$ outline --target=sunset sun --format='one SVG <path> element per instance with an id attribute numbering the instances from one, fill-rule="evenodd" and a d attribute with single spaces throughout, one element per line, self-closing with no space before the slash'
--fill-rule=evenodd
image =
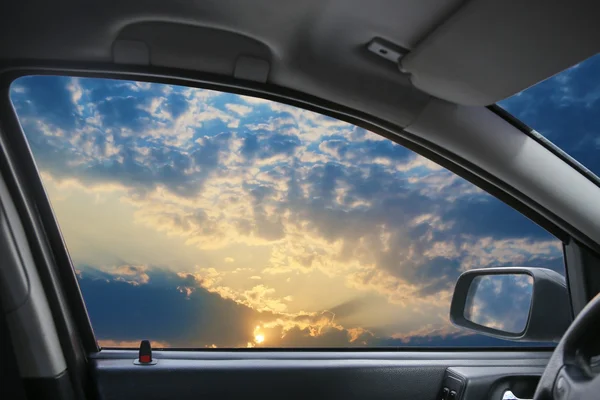
<path id="1" fill-rule="evenodd" d="M 258 344 L 260 344 L 264 342 L 265 338 L 263 334 L 256 334 L 255 337 L 255 342 Z"/>

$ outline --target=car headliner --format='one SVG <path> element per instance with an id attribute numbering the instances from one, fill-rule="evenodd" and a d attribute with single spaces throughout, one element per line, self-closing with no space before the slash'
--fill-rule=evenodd
<path id="1" fill-rule="evenodd" d="M 137 41 L 147 48 L 150 57 L 131 60 L 127 62 L 215 73 L 232 76 L 239 56 L 251 56 L 269 63 L 266 83 L 293 89 L 370 113 L 404 126 L 415 117 L 429 98 L 414 86 L 436 96 L 459 104 L 488 105 L 507 97 L 596 53 L 600 48 L 596 35 L 596 1 L 584 0 L 569 3 L 534 0 L 516 2 L 509 7 L 494 0 L 461 1 L 457 0 L 405 0 L 401 1 L 315 0 L 298 1 L 246 0 L 197 1 L 127 0 L 111 3 L 103 1 L 79 1 L 43 2 L 38 0 L 4 1 L 0 7 L 0 56 L 4 61 L 25 60 L 40 60 L 112 63 L 118 55 L 112 50 L 116 41 L 124 39 Z M 364 46 L 376 36 L 411 51 L 402 62 L 403 74 L 395 64 L 368 53 Z"/>

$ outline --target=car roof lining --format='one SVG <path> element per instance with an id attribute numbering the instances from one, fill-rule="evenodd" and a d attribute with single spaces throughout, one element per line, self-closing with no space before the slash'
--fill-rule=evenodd
<path id="1" fill-rule="evenodd" d="M 424 107 L 430 95 L 463 105 L 489 105 L 520 91 L 598 52 L 600 48 L 595 29 L 599 4 L 593 0 L 579 0 L 574 8 L 570 3 L 530 0 L 509 5 L 493 0 L 405 0 L 398 2 L 377 0 L 367 4 L 359 0 L 308 0 L 301 2 L 283 2 L 272 0 L 245 1 L 241 0 L 166 2 L 159 0 L 123 0 L 108 7 L 101 1 L 85 2 L 66 0 L 57 4 L 30 0 L 2 2 L 0 6 L 0 37 L 14 39 L 0 41 L 0 61 L 23 60 L 40 60 L 114 63 L 123 60 L 114 57 L 114 42 L 125 39 L 142 43 L 148 50 L 147 65 L 232 75 L 239 56 L 252 56 L 269 64 L 267 83 L 296 90 L 388 119 L 393 119 L 402 126 L 408 125 Z M 410 51 L 401 62 L 401 68 L 366 51 L 366 45 L 377 36 Z"/>

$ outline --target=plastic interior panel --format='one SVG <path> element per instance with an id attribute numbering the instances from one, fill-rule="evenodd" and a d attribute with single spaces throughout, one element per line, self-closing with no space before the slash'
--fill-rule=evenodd
<path id="1" fill-rule="evenodd" d="M 134 41 L 138 43 L 144 43 L 149 49 L 149 64 L 156 66 L 200 70 L 204 72 L 228 75 L 233 75 L 237 57 L 250 57 L 267 62 L 271 59 L 271 51 L 265 44 L 246 36 L 231 32 L 209 28 L 178 24 L 159 22 L 145 22 L 129 25 L 120 32 L 117 42 L 122 41 Z"/>
<path id="2" fill-rule="evenodd" d="M 429 400 L 437 398 L 447 368 L 452 366 L 475 367 L 479 371 L 487 371 L 491 375 L 499 366 L 505 374 L 515 375 L 528 374 L 535 370 L 541 374 L 549 356 L 548 352 L 419 352 L 387 353 L 379 352 L 367 353 L 345 352 L 326 353 L 318 352 L 165 352 L 158 351 L 153 353 L 158 361 L 155 366 L 135 366 L 133 361 L 137 354 L 135 351 L 111 351 L 102 351 L 93 357 L 92 362 L 94 379 L 97 385 L 98 399 L 162 399 L 166 398 L 189 399 L 233 398 L 281 399 L 394 399 Z"/>
<path id="3" fill-rule="evenodd" d="M 47 300 L 44 294 L 42 284 L 31 255 L 24 230 L 19 220 L 19 216 L 10 196 L 4 180 L 0 179 L 0 250 L 4 251 L 0 255 L 2 272 L 0 279 L 12 279 L 13 290 L 3 293 L 2 304 L 7 308 L 2 310 L 11 335 L 14 353 L 18 361 L 21 376 L 33 378 L 52 378 L 61 374 L 66 370 L 66 363 L 64 358 L 56 329 Z M 15 289 L 21 286 L 21 290 Z"/>

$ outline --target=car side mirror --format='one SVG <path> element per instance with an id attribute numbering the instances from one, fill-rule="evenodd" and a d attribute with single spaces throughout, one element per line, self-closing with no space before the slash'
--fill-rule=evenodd
<path id="1" fill-rule="evenodd" d="M 450 320 L 454 325 L 487 335 L 517 341 L 558 342 L 572 321 L 571 307 L 565 278 L 556 272 L 545 268 L 523 267 L 499 267 L 493 268 L 476 269 L 465 272 L 459 277 L 455 287 L 450 309 Z"/>

